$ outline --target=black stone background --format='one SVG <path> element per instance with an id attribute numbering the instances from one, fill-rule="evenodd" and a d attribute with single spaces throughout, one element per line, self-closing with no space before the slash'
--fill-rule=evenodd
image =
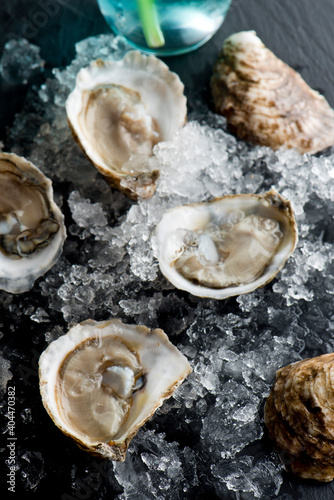
<path id="1" fill-rule="evenodd" d="M 233 0 L 231 8 L 223 25 L 216 35 L 205 46 L 190 54 L 165 59 L 171 69 L 177 72 L 184 83 L 189 101 L 189 111 L 211 108 L 209 84 L 212 68 L 225 38 L 235 31 L 254 29 L 263 41 L 278 56 L 297 70 L 312 87 L 324 94 L 330 104 L 334 107 L 334 66 L 333 45 L 334 0 Z M 62 498 L 65 491 L 69 498 L 111 499 L 122 490 L 107 478 L 106 474 L 96 466 L 96 460 L 78 449 L 52 425 L 41 403 L 38 391 L 37 364 L 38 356 L 45 346 L 43 339 L 43 326 L 22 321 L 13 328 L 10 308 L 6 303 L 6 293 L 1 293 L 0 321 L 4 335 L 0 342 L 0 349 L 11 362 L 18 399 L 17 414 L 22 413 L 27 406 L 32 407 L 32 422 L 27 426 L 22 424 L 23 418 L 17 419 L 17 432 L 21 455 L 31 450 L 35 453 L 34 470 L 27 465 L 27 473 L 32 480 L 38 466 L 38 451 L 42 455 L 44 462 L 43 478 L 34 492 L 27 492 L 24 482 L 17 473 L 17 493 L 10 496 L 17 498 Z M 50 74 L 53 67 L 65 67 L 74 57 L 74 43 L 86 37 L 110 31 L 93 0 L 53 0 L 54 12 L 46 24 L 38 22 L 38 14 L 48 2 L 44 0 L 1 0 L 0 5 L 0 55 L 4 45 L 10 38 L 24 36 L 31 42 L 41 47 L 41 56 L 46 62 L 44 75 L 26 85 L 10 85 L 0 80 L 0 140 L 6 141 L 6 129 L 11 126 L 15 113 L 21 110 L 29 88 L 40 84 Z M 334 486 L 330 484 L 324 485 L 298 480 L 286 474 L 283 485 L 277 498 L 284 500 L 332 500 L 334 496 Z M 70 470 L 73 463 L 77 464 L 77 477 L 90 477 L 90 488 L 73 491 Z M 187 498 L 208 499 L 217 500 L 213 488 L 203 479 L 203 485 L 196 491 L 191 492 Z M 0 482 L 1 498 L 6 498 L 7 489 L 2 476 Z M 244 498 L 226 490 L 225 499 Z M 264 440 L 254 452 L 261 453 L 261 447 L 271 446 Z M 67 328 L 60 316 L 55 319 L 61 327 Z M 5 468 L 1 463 L 0 472 L 1 477 Z M 2 414 L 1 425 L 5 421 Z"/>

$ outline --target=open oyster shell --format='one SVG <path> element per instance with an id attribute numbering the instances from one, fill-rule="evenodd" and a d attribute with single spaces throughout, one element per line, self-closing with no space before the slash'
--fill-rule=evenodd
<path id="1" fill-rule="evenodd" d="M 208 202 L 175 207 L 166 212 L 157 226 L 155 233 L 155 237 L 160 268 L 165 277 L 176 287 L 197 296 L 221 299 L 250 292 L 272 280 L 285 263 L 295 247 L 297 240 L 297 228 L 290 202 L 284 199 L 275 190 L 260 195 L 248 194 L 221 197 Z"/>
<path id="2" fill-rule="evenodd" d="M 280 453 L 281 458 L 287 469 L 301 477 L 326 482 L 333 480 L 334 476 L 334 352 L 317 357 L 303 360 L 287 366 L 277 371 L 276 380 L 266 403 L 264 418 L 270 436 Z"/>
<path id="3" fill-rule="evenodd" d="M 295 149 L 302 153 L 316 153 L 334 144 L 334 112 L 323 96 L 309 87 L 299 74 L 278 58 L 263 44 L 254 31 L 234 33 L 225 40 L 222 51 L 215 66 L 211 84 L 214 103 L 217 112 L 225 116 L 232 131 L 241 139 L 257 144 L 271 147 L 275 150 L 282 146 Z"/>
<path id="4" fill-rule="evenodd" d="M 176 388 L 191 371 L 191 367 L 185 357 L 173 346 L 164 332 L 158 329 L 152 331 L 145 327 L 124 324 L 119 320 L 100 322 L 88 320 L 71 328 L 68 333 L 50 344 L 42 354 L 39 362 L 40 390 L 44 406 L 54 422 L 65 434 L 70 436 L 83 448 L 89 452 L 123 462 L 130 441 L 141 427 L 154 413 L 166 398 L 170 397 Z"/>
<path id="5" fill-rule="evenodd" d="M 53 200 L 52 182 L 35 166 L 27 160 L 12 153 L 0 153 L 0 288 L 12 293 L 19 293 L 27 291 L 33 286 L 35 280 L 49 270 L 57 261 L 61 253 L 66 234 L 63 215 Z"/>
<path id="6" fill-rule="evenodd" d="M 100 172 L 115 187 L 133 199 L 150 197 L 154 192 L 158 171 L 151 157 L 154 145 L 161 141 L 170 140 L 175 131 L 185 124 L 187 111 L 186 106 L 186 99 L 183 93 L 184 87 L 178 76 L 170 71 L 166 64 L 153 56 L 146 56 L 137 51 L 129 51 L 121 61 L 94 61 L 86 68 L 81 69 L 77 76 L 75 88 L 68 98 L 66 105 L 67 116 L 75 137 L 88 157 Z"/>

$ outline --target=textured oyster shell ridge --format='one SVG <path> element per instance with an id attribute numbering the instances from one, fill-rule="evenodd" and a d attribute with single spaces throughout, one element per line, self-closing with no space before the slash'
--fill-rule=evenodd
<path id="1" fill-rule="evenodd" d="M 266 401 L 264 419 L 269 433 L 269 437 L 273 440 L 286 469 L 305 479 L 312 479 L 323 482 L 333 481 L 334 475 L 334 394 L 334 352 L 316 357 L 299 361 L 278 370 L 276 374 L 276 379 L 269 397 Z"/>
<path id="2" fill-rule="evenodd" d="M 240 138 L 249 142 L 270 147 L 275 150 L 282 146 L 288 148 L 294 148 L 300 152 L 313 154 L 334 144 L 334 112 L 324 97 L 316 91 L 311 89 L 298 73 L 278 58 L 263 44 L 254 31 L 234 33 L 225 40 L 222 51 L 214 68 L 211 84 L 212 93 L 216 112 L 225 116 L 231 130 Z"/>

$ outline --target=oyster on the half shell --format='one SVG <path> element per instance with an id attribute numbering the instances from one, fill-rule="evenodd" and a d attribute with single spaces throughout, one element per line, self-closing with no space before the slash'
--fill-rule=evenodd
<path id="1" fill-rule="evenodd" d="M 33 286 L 35 280 L 46 272 L 55 264 L 61 253 L 66 234 L 63 215 L 53 200 L 52 182 L 35 166 L 27 160 L 12 153 L 0 153 L 0 288 L 12 293 L 19 293 L 27 291 Z"/>
<path id="2" fill-rule="evenodd" d="M 80 70 L 77 76 L 75 88 L 68 98 L 66 105 L 67 116 L 73 133 L 83 150 L 101 174 L 105 176 L 109 183 L 133 199 L 150 197 L 154 193 L 158 170 L 152 158 L 152 149 L 157 142 L 170 140 L 175 131 L 185 124 L 187 111 L 186 106 L 186 99 L 183 93 L 184 86 L 177 75 L 169 70 L 165 63 L 153 56 L 146 56 L 137 51 L 129 51 L 121 61 L 94 61 L 87 67 Z"/>
<path id="3" fill-rule="evenodd" d="M 334 144 L 334 111 L 322 95 L 310 88 L 297 72 L 275 56 L 262 42 L 253 30 L 234 34 L 225 40 L 222 51 L 215 66 L 211 82 L 212 93 L 216 111 L 226 117 L 230 128 L 241 139 L 257 144 L 271 147 L 275 150 L 282 146 L 295 149 L 302 153 L 316 153 Z"/>
<path id="4" fill-rule="evenodd" d="M 39 367 L 41 396 L 45 407 L 53 421 L 64 433 L 72 438 L 83 448 L 91 453 L 120 461 L 124 460 L 129 443 L 139 429 L 155 412 L 165 399 L 171 396 L 177 387 L 191 371 L 188 361 L 171 343 L 165 333 L 160 328 L 152 331 L 143 326 L 127 325 L 115 319 L 104 322 L 88 320 L 71 328 L 68 333 L 50 344 L 40 357 Z"/>
<path id="5" fill-rule="evenodd" d="M 291 364 L 277 371 L 275 383 L 265 405 L 265 423 L 269 431 L 269 435 L 274 442 L 282 460 L 287 469 L 303 478 L 327 482 L 332 481 L 334 477 L 334 353 L 330 353 Z"/>
<path id="6" fill-rule="evenodd" d="M 176 287 L 197 296 L 221 299 L 250 292 L 272 280 L 283 266 L 295 247 L 297 240 L 297 228 L 290 202 L 281 197 L 276 191 L 272 190 L 263 194 L 245 194 L 221 197 L 208 202 L 174 207 L 164 214 L 155 231 L 155 238 L 160 268 L 165 277 Z"/>

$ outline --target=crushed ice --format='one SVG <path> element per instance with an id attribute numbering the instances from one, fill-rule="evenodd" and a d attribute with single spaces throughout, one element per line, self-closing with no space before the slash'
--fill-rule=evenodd
<path id="1" fill-rule="evenodd" d="M 56 199 L 65 212 L 69 233 L 62 257 L 56 266 L 34 286 L 47 302 L 47 306 L 40 307 L 32 297 L 30 314 L 32 321 L 46 325 L 45 337 L 48 342 L 62 334 L 62 328 L 48 325 L 51 315 L 60 314 L 68 324 L 89 318 L 102 319 L 111 316 L 123 317 L 128 321 L 165 329 L 172 341 L 189 359 L 194 371 L 171 399 L 166 402 L 146 429 L 141 430 L 131 445 L 125 463 L 114 465 L 115 478 L 125 491 L 116 498 L 127 500 L 141 493 L 142 498 L 182 498 L 197 488 L 204 493 L 212 484 L 217 495 L 224 495 L 229 490 L 268 500 L 276 495 L 282 482 L 282 471 L 275 454 L 264 451 L 255 457 L 248 452 L 253 445 L 261 446 L 263 431 L 263 406 L 278 368 L 301 358 L 334 350 L 334 315 L 333 311 L 334 279 L 334 156 L 332 152 L 314 157 L 283 150 L 275 152 L 238 141 L 226 131 L 224 119 L 210 112 L 190 115 L 188 124 L 169 142 L 158 144 L 154 151 L 161 173 L 154 198 L 134 203 L 110 188 L 86 159 L 72 138 L 66 122 L 64 103 L 74 84 L 76 72 L 97 57 L 121 58 L 129 48 L 120 40 L 108 34 L 85 40 L 77 45 L 77 56 L 65 70 L 54 69 L 54 77 L 46 82 L 36 94 L 30 93 L 23 113 L 17 116 L 5 147 L 34 161 L 53 181 Z M 252 293 L 222 302 L 195 298 L 176 290 L 160 274 L 155 253 L 154 228 L 166 209 L 179 204 L 203 201 L 228 194 L 263 192 L 273 187 L 291 201 L 296 214 L 300 238 L 295 252 L 273 283 Z M 43 464 L 43 457 L 36 451 L 26 453 L 25 460 L 36 468 Z M 1 385 L 11 376 L 6 360 L 1 360 Z M 40 477 L 34 471 L 32 477 L 24 476 L 27 486 L 34 490 Z M 1 71 L 12 68 L 6 50 Z M 184 433 L 193 437 L 191 441 L 181 444 L 176 441 Z M 21 42 L 21 64 L 26 59 L 27 45 Z M 31 65 L 35 64 L 38 53 L 30 46 Z M 11 306 L 19 315 L 20 302 Z"/>
<path id="2" fill-rule="evenodd" d="M 40 56 L 40 47 L 29 43 L 25 38 L 18 38 L 8 41 L 4 48 L 0 64 L 0 73 L 5 82 L 11 84 L 22 84 L 26 85 L 31 80 L 44 71 L 45 61 Z M 14 53 L 16 57 L 12 57 Z"/>
<path id="3" fill-rule="evenodd" d="M 6 389 L 8 381 L 12 379 L 13 376 L 11 371 L 10 370 L 11 364 L 9 360 L 4 357 L 0 354 L 0 395 L 2 395 Z"/>

